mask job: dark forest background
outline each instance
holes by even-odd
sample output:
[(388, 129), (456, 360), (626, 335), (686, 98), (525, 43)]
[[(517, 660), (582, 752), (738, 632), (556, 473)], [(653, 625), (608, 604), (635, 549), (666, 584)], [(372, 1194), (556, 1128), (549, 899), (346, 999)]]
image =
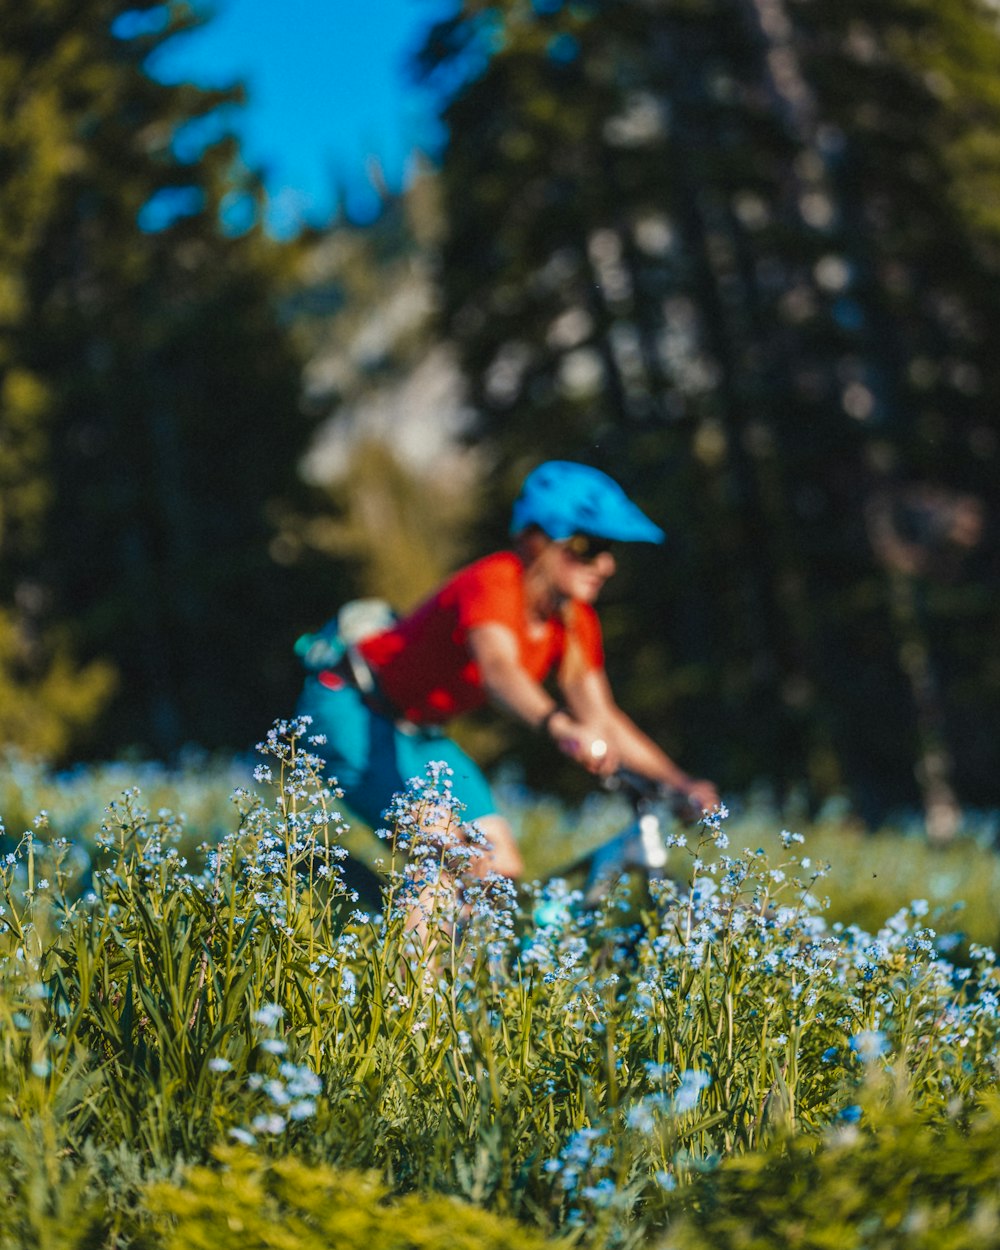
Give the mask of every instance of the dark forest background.
[[(402, 195), (382, 191), (382, 214), (362, 225), (344, 216), (288, 242), (266, 234), (262, 186), (218, 118), (240, 95), (157, 83), (142, 68), (153, 50), (197, 20), (187, 6), (95, 0), (0, 1), (0, 742), (62, 762), (135, 750), (168, 756), (186, 744), (241, 750), (294, 705), (299, 681), (291, 643), (354, 594), (381, 593), (405, 609), (456, 563), (504, 542), (507, 509), (526, 470), (552, 455), (594, 463), (614, 475), (669, 532), (665, 548), (628, 551), (603, 609), (612, 679), (623, 705), (689, 767), (736, 793), (762, 780), (821, 799), (843, 793), (872, 821), (894, 806), (923, 804), (932, 835), (948, 836), (963, 805), (996, 808), (1000, 699), (998, 411), (1000, 372), (1000, 31), (994, 5), (962, 0), (466, 0), (431, 30), (415, 70), (439, 91), (448, 142)], [(461, 732), (490, 759), (518, 745), (518, 735), (473, 723)]]

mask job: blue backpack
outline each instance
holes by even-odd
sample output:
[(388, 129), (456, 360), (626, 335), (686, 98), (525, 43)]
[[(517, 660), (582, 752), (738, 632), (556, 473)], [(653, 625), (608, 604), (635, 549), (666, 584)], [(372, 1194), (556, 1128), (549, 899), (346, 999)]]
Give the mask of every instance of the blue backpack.
[(336, 667), (350, 647), (392, 626), (399, 617), (387, 602), (378, 598), (365, 598), (348, 602), (316, 632), (304, 634), (297, 639), (293, 649), (308, 672), (317, 672)]

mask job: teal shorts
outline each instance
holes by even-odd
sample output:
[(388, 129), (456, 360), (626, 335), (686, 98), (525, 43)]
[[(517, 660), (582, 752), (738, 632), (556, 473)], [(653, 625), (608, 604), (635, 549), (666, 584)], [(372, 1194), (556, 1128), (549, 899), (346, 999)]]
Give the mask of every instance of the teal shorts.
[(393, 721), (370, 710), (355, 687), (345, 684), (336, 690), (325, 687), (312, 675), (307, 680), (296, 713), (312, 717), (309, 735), (325, 735), (326, 743), (311, 748), (327, 762), (327, 775), (343, 790), (345, 801), (354, 813), (375, 829), (385, 824), (384, 815), (394, 795), (405, 790), (411, 778), (426, 776), (426, 766), (436, 760), (451, 768), (452, 793), (463, 807), (462, 818), (469, 821), (497, 813), (496, 805), (487, 782), (480, 769), (453, 741), (434, 730), (408, 732), (398, 727)]

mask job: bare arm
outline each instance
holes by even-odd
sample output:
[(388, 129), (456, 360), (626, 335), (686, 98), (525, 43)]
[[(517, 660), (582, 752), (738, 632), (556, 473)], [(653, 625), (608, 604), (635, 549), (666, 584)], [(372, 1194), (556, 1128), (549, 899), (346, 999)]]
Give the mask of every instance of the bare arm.
[[(467, 642), (487, 693), (494, 703), (532, 727), (545, 728), (560, 749), (593, 773), (606, 774), (618, 767), (619, 760), (606, 733), (583, 716), (561, 710), (546, 689), (521, 666), (516, 635), (507, 627), (497, 623), (487, 623), (470, 629)], [(603, 745), (603, 752), (594, 748)]]
[(711, 782), (692, 778), (625, 714), (616, 703), (604, 669), (591, 669), (560, 674), (560, 683), (568, 705), (574, 716), (585, 723), (599, 727), (612, 748), (620, 766), (656, 781), (663, 782), (681, 791), (707, 811), (719, 804), (719, 794)]

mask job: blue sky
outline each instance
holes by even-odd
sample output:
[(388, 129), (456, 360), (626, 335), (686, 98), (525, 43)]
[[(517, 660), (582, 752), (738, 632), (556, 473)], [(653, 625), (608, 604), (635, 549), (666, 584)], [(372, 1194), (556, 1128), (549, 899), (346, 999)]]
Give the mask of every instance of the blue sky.
[(406, 65), (433, 16), (443, 10), (443, 0), (214, 0), (214, 16), (203, 29), (168, 43), (150, 66), (164, 80), (192, 79), (206, 86), (228, 85), (239, 78), (248, 85), (249, 103), (235, 122), (247, 162), (262, 170), (271, 200), (270, 219), (275, 233), (289, 234), (303, 221), (322, 223), (333, 210), (337, 182), (346, 187), (349, 208), (355, 216), (370, 212), (373, 202), (368, 173), (369, 158), (375, 157), (392, 187), (401, 185), (414, 150), (432, 148), (438, 138), (430, 97), (415, 85)]

